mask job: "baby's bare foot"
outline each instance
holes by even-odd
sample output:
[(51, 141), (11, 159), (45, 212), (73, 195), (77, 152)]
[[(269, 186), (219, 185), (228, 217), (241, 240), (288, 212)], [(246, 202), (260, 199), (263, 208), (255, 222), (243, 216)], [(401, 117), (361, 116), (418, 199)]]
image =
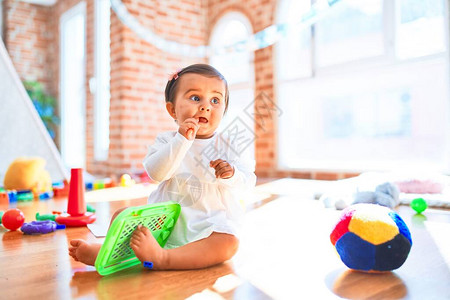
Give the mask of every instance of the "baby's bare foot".
[(70, 241), (69, 254), (75, 261), (81, 262), (85, 264), (94, 266), (96, 259), (101, 247), (101, 244), (95, 243), (90, 244), (83, 240), (74, 239)]
[(136, 256), (141, 262), (148, 261), (152, 262), (155, 269), (163, 269), (165, 264), (165, 257), (166, 251), (162, 248), (160, 246), (154, 237), (149, 229), (143, 226), (139, 225), (134, 232), (130, 240), (130, 245), (134, 252)]

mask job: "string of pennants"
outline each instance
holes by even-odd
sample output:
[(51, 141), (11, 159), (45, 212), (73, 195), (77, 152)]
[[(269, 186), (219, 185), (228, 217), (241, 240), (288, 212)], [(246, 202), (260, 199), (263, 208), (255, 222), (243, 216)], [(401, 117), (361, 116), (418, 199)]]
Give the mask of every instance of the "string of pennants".
[(219, 48), (215, 48), (205, 45), (199, 46), (195, 46), (179, 43), (175, 41), (165, 39), (158, 35), (148, 28), (144, 27), (128, 10), (121, 0), (111, 0), (111, 7), (123, 24), (124, 24), (134, 32), (142, 39), (153, 45), (157, 48), (165, 52), (190, 57), (196, 57), (201, 58), (235, 52), (252, 51), (258, 50), (272, 45), (287, 34), (291, 30), (299, 30), (308, 27), (316, 22), (329, 12), (330, 8), (341, 0), (320, 0), (313, 4), (308, 12), (302, 15), (297, 22), (276, 24), (270, 26), (252, 35), (246, 40), (239, 41), (231, 45)]

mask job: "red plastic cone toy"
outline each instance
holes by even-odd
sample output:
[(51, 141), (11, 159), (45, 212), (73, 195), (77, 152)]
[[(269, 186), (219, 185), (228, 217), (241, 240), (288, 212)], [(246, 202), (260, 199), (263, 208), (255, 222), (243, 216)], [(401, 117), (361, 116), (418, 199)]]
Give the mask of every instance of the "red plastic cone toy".
[(82, 173), (82, 169), (78, 168), (79, 169), (71, 169), (71, 177), (69, 189), (68, 204), (67, 213), (72, 216), (80, 216), (85, 214), (86, 210), (85, 202), (84, 197), (84, 193), (85, 191), (83, 178)]
[(70, 227), (83, 226), (92, 223), (96, 220), (95, 214), (90, 212), (86, 212), (86, 206), (84, 198), (84, 194), (85, 190), (82, 172), (83, 172), (81, 168), (72, 168), (71, 171), (71, 177), (69, 189), (68, 204), (67, 213), (64, 213), (58, 216), (55, 221), (60, 224), (63, 224)]

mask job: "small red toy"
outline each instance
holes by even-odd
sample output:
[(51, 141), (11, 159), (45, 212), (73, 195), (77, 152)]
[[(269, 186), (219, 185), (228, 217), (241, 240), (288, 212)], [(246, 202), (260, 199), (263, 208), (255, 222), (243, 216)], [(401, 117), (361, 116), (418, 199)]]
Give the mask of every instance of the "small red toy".
[(2, 223), (4, 227), (12, 231), (14, 231), (21, 227), (25, 220), (25, 219), (24, 215), (22, 211), (16, 208), (12, 208), (14, 209), (9, 209), (3, 214), (2, 219)]

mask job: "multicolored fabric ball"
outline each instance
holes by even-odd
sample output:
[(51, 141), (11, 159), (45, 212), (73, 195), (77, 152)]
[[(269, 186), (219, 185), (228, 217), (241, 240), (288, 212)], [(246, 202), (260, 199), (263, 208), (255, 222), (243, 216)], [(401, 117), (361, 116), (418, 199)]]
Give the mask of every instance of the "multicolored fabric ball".
[(409, 254), (412, 244), (411, 234), (406, 224), (397, 213), (386, 207), (374, 204), (356, 204), (346, 208), (342, 213), (340, 219), (334, 228), (330, 236), (331, 242), (335, 247), (341, 259), (348, 268), (356, 270), (371, 272), (390, 271), (399, 268), (406, 260)]

